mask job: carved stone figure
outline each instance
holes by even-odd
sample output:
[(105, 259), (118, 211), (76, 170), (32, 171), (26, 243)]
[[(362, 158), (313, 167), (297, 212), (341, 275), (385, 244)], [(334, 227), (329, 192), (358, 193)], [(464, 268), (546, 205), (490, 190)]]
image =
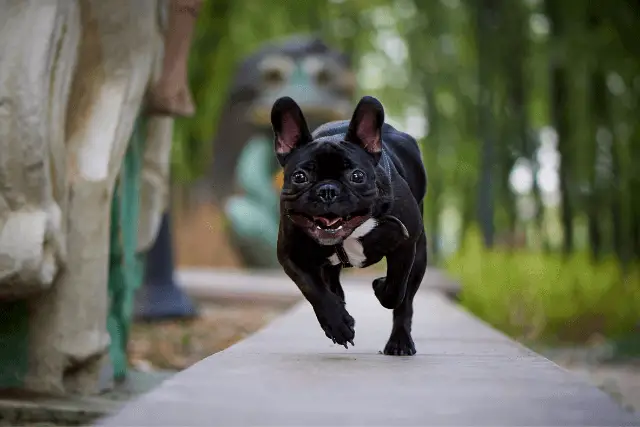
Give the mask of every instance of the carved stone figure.
[[(0, 388), (18, 388), (47, 393), (91, 393), (98, 390), (98, 379), (111, 340), (107, 331), (110, 222), (112, 195), (131, 136), (148, 88), (159, 79), (162, 69), (164, 34), (161, 16), (168, 3), (161, 0), (0, 0), (0, 187), (0, 363)], [(146, 250), (153, 241), (165, 203), (172, 121), (169, 116), (150, 119), (144, 155), (138, 250)]]
[(231, 241), (247, 266), (267, 268), (278, 266), (275, 250), (278, 226), (278, 196), (280, 181), (280, 168), (273, 154), (273, 137), (269, 116), (273, 102), (281, 96), (291, 96), (300, 104), (312, 128), (327, 121), (350, 118), (352, 106), (351, 102), (355, 88), (355, 80), (348, 57), (332, 49), (318, 38), (296, 36), (286, 40), (270, 43), (248, 58), (240, 65), (221, 116), (214, 143), (210, 185), (219, 205), (224, 209)]

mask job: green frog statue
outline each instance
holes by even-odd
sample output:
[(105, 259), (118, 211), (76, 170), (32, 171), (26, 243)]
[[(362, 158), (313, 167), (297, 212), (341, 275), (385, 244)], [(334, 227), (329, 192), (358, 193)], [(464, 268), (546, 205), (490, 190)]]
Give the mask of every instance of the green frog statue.
[(282, 171), (273, 153), (273, 136), (270, 123), (270, 112), (274, 101), (281, 96), (291, 96), (300, 105), (312, 129), (327, 121), (349, 119), (355, 88), (355, 78), (347, 56), (331, 48), (318, 38), (297, 36), (286, 40), (267, 44), (240, 64), (226, 104), (222, 112), (213, 148), (213, 160), (210, 183), (217, 203), (223, 209), (230, 241), (247, 268), (272, 268), (277, 266), (276, 250), (279, 216), (279, 193), (282, 183)]

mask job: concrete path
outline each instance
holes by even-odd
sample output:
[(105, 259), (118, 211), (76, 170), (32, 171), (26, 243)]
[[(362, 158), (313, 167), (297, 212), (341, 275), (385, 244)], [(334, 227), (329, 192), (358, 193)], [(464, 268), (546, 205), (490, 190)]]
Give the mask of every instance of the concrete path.
[[(299, 290), (281, 270), (260, 270), (254, 271), (242, 270), (202, 268), (180, 268), (176, 273), (177, 282), (189, 295), (197, 299), (236, 300), (242, 300), (250, 297), (273, 302), (296, 300), (302, 298)], [(434, 290), (454, 298), (459, 291), (459, 285), (448, 277), (439, 269), (429, 268), (420, 289), (422, 291)], [(370, 288), (372, 280), (384, 274), (378, 272), (354, 274), (342, 274), (353, 285), (363, 285)]]
[(415, 357), (391, 357), (378, 354), (385, 344), (390, 328), (391, 313), (378, 304), (368, 286), (346, 286), (347, 307), (356, 320), (356, 346), (347, 350), (333, 344), (324, 336), (308, 303), (302, 301), (291, 311), (251, 337), (206, 359), (169, 379), (150, 393), (129, 404), (118, 414), (100, 422), (106, 426), (466, 426), (640, 426), (640, 418), (623, 410), (607, 395), (578, 377), (517, 344), (458, 309), (437, 292), (422, 292), (417, 295), (414, 332), (418, 353)]

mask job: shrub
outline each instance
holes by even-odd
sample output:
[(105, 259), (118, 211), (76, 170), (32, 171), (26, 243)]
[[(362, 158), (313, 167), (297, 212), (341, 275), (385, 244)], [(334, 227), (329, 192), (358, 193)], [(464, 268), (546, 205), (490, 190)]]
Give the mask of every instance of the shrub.
[(465, 238), (461, 250), (446, 262), (446, 268), (462, 285), (461, 304), (474, 314), (490, 324), (517, 339), (575, 343), (587, 341), (595, 336), (615, 338), (625, 335), (637, 329), (640, 324), (640, 268), (636, 264), (624, 272), (615, 258), (593, 263), (587, 254), (580, 253), (567, 257), (557, 254), (550, 254), (531, 251), (510, 251), (506, 249), (486, 250), (482, 244), (480, 234), (477, 229), (472, 229)]

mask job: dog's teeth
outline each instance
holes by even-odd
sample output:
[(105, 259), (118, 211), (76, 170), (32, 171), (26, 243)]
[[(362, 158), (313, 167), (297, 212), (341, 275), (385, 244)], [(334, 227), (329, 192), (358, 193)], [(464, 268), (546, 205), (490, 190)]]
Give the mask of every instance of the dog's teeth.
[(337, 227), (337, 230), (340, 230), (344, 227), (341, 225)]

